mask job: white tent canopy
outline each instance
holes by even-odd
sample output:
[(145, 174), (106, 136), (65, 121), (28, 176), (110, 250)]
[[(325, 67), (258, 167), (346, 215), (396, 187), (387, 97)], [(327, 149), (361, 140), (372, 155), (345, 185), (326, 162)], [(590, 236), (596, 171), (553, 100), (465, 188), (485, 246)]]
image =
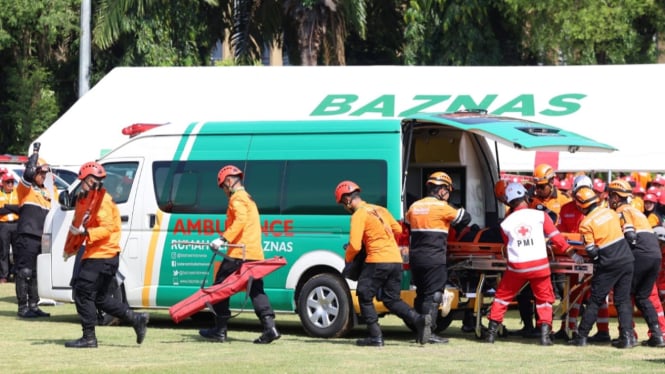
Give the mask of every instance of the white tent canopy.
[[(665, 65), (514, 67), (422, 67), (400, 66), (314, 67), (188, 67), (116, 68), (100, 81), (36, 140), (42, 143), (41, 154), (50, 164), (74, 168), (87, 161), (98, 158), (127, 139), (120, 131), (133, 123), (166, 123), (208, 120), (278, 120), (327, 118), (331, 119), (356, 118), (401, 117), (417, 111), (438, 112), (484, 107), (491, 113), (526, 118), (557, 126), (611, 145), (620, 150), (613, 153), (560, 153), (558, 169), (568, 171), (586, 170), (661, 171), (665, 169), (659, 126), (652, 118), (662, 103), (662, 89), (665, 85)], [(535, 153), (512, 150), (500, 145), (501, 169), (509, 171), (533, 171)]]

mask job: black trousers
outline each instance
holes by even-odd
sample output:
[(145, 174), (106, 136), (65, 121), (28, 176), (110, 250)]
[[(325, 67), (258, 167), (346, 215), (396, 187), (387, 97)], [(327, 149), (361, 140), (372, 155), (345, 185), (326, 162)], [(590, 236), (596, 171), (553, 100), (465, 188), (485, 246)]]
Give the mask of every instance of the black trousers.
[[(263, 279), (253, 279), (251, 286), (248, 292), (256, 315), (261, 320), (267, 316), (274, 317), (275, 315), (268, 298), (265, 293)], [(223, 282), (228, 277), (239, 269), (243, 262), (241, 259), (234, 260), (224, 259), (221, 264), (217, 272), (215, 279), (214, 284), (218, 284)], [(213, 308), (218, 318), (227, 319), (231, 316), (229, 303), (231, 298), (227, 298), (213, 305)]]
[(81, 323), (84, 330), (94, 330), (97, 320), (97, 308), (113, 316), (119, 318), (124, 318), (129, 308), (128, 305), (117, 299), (112, 297), (109, 292), (111, 282), (115, 282), (115, 278), (119, 264), (119, 256), (107, 259), (85, 259), (81, 261), (80, 268), (74, 284), (75, 292), (74, 297), (77, 311), (81, 319)]
[[(401, 298), (402, 263), (366, 263), (359, 277), (357, 288), (357, 294), (362, 315), (368, 325), (378, 322), (378, 317), (373, 302), (374, 296), (381, 300), (388, 309), (405, 321), (410, 322), (409, 314), (412, 310)], [(379, 296), (379, 289), (381, 292)]]
[(0, 225), (0, 278), (7, 279), (10, 274), (10, 261), (9, 256), (10, 250), (10, 246), (13, 246), (16, 251), (16, 236), (17, 222), (2, 222)]
[(434, 294), (437, 292), (443, 292), (447, 279), (447, 268), (446, 264), (432, 264), (430, 265), (421, 265), (411, 266), (412, 281), (416, 288), (416, 297), (414, 301), (414, 307), (417, 312), (426, 314), (430, 312), (430, 308), (434, 302)]
[(594, 273), (591, 280), (591, 294), (585, 311), (578, 329), (581, 336), (587, 337), (593, 325), (596, 321), (599, 307), (603, 304), (611, 289), (614, 291), (614, 302), (617, 310), (619, 323), (622, 331), (632, 330), (632, 311), (633, 311), (630, 293), (633, 274), (633, 263), (619, 267), (610, 269), (594, 268)]
[(658, 317), (655, 309), (649, 298), (659, 274), (661, 262), (661, 258), (652, 258), (635, 255), (634, 270), (631, 287), (631, 294), (634, 296), (635, 304), (642, 314), (649, 327), (658, 326)]
[(17, 234), (16, 247), (13, 248), (13, 252), (15, 268), (17, 270), (25, 268), (30, 269), (36, 275), (36, 269), (37, 257), (41, 252), (41, 238), (42, 237), (24, 234)]

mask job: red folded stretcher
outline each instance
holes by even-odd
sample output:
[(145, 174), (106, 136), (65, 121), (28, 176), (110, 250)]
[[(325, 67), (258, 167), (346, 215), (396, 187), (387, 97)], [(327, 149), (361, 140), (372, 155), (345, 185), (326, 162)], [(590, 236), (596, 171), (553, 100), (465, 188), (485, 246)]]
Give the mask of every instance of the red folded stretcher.
[(265, 260), (245, 262), (241, 265), (239, 269), (228, 277), (222, 283), (206, 288), (202, 288), (197, 292), (169, 308), (169, 312), (173, 321), (177, 323), (204, 309), (208, 305), (214, 304), (244, 290), (251, 279), (258, 279), (262, 278), (285, 265), (287, 261), (282, 257), (273, 257), (275, 258)]

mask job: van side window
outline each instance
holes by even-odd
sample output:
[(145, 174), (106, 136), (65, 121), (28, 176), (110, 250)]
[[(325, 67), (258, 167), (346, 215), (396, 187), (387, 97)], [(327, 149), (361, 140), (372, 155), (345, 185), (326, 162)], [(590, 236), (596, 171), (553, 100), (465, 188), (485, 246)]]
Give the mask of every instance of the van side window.
[(347, 179), (352, 180), (361, 186), (363, 199), (371, 203), (387, 205), (387, 163), (382, 160), (267, 160), (247, 161), (228, 160), (226, 161), (162, 161), (153, 163), (154, 187), (159, 208), (168, 213), (213, 214), (225, 213), (227, 206), (227, 200), (216, 184), (216, 178), (219, 168), (226, 164), (233, 164), (244, 169), (246, 187), (257, 204), (262, 215), (273, 214), (316, 215), (344, 215), (348, 214), (336, 204), (334, 197), (334, 188), (341, 181)]
[(113, 162), (113, 163), (102, 164), (107, 174), (106, 178), (104, 180), (104, 186), (113, 199), (116, 204), (127, 203), (134, 182), (138, 167), (138, 162)]

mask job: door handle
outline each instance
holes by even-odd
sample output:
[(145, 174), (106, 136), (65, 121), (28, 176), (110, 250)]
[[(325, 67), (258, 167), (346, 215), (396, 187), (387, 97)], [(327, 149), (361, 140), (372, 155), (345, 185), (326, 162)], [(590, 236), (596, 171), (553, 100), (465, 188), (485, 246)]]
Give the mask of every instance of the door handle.
[(149, 222), (149, 228), (153, 228), (155, 226), (156, 222), (156, 214), (148, 214)]
[(121, 215), (121, 222), (126, 223), (130, 220), (129, 219), (128, 215)]

